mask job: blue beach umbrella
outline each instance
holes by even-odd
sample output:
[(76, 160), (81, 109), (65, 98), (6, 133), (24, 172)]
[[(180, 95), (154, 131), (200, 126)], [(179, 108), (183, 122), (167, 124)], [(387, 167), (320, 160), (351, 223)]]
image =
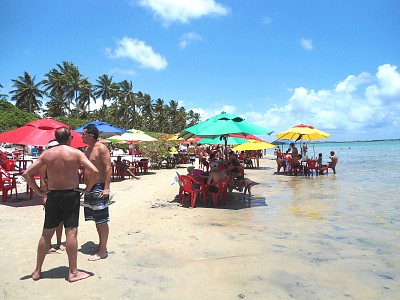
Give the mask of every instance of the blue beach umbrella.
[(81, 133), (82, 133), (84, 129), (87, 125), (92, 124), (99, 130), (101, 136), (105, 138), (108, 137), (119, 134), (125, 133), (128, 131), (127, 130), (114, 126), (106, 122), (96, 120), (85, 124), (74, 131)]

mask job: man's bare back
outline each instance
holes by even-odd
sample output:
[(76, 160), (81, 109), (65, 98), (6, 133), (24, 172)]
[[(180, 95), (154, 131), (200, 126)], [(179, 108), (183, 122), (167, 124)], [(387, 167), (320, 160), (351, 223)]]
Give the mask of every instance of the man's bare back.
[(42, 166), (46, 166), (48, 176), (47, 183), (48, 190), (62, 190), (78, 188), (79, 186), (78, 170), (80, 165), (84, 165), (88, 170), (98, 171), (88, 164), (85, 155), (80, 151), (66, 145), (61, 145), (47, 150), (39, 157), (33, 166), (34, 167), (29, 169), (29, 174), (36, 174)]
[(50, 149), (44, 152), (41, 158), (46, 166), (48, 176), (48, 180), (47, 184), (49, 190), (60, 190), (77, 188), (79, 185), (79, 179), (77, 175), (77, 172), (82, 162), (82, 157), (84, 154), (78, 150), (65, 145), (60, 145), (60, 146)]

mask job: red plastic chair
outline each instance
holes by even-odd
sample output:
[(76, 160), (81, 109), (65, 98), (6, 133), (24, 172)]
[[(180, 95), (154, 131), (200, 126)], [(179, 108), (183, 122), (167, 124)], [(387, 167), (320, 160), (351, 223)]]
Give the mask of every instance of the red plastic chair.
[(308, 160), (306, 164), (306, 173), (309, 177), (310, 176), (312, 172), (313, 175), (315, 170), (316, 176), (318, 176), (318, 169), (317, 171), (318, 167), (317, 160)]
[(125, 176), (125, 173), (122, 167), (118, 165), (117, 166), (115, 162), (113, 163), (112, 164), (112, 181), (113, 181), (117, 180), (115, 179), (124, 180)]
[[(32, 186), (31, 188), (28, 184), (27, 187), (27, 193), (28, 191), (28, 187), (29, 189), (29, 195), (31, 201), (33, 197), (33, 191)], [(34, 180), (40, 180), (40, 174), (35, 174), (34, 176)]]
[(22, 174), (22, 171), (27, 169), (33, 162), (33, 160), (27, 159), (24, 160), (20, 159), (22, 160), (17, 160), (16, 163), (17, 163), (17, 167), (21, 172)]
[(289, 173), (293, 173), (294, 176), (301, 175), (303, 171), (302, 166), (300, 161), (294, 164), (293, 160), (288, 160), (289, 166)]
[[(244, 181), (244, 168), (241, 166), (234, 166), (230, 165), (228, 169), (229, 171), (230, 177), (231, 175), (232, 188), (239, 188), (243, 185)], [(236, 171), (239, 170), (239, 172)]]
[[(208, 186), (207, 191), (209, 193), (210, 193), (213, 199), (214, 208), (215, 207), (217, 207), (219, 198), (222, 197), (224, 206), (226, 203), (227, 193), (229, 186), (230, 182), (230, 178), (224, 178), (215, 184), (211, 185)], [(212, 192), (209, 190), (209, 186), (215, 186), (218, 188), (218, 192)]]
[(6, 160), (5, 163), (5, 170), (8, 171), (12, 171), (16, 170), (16, 160)]
[(328, 171), (329, 167), (328, 166), (324, 166), (322, 167), (317, 167), (317, 170), (316, 168), (318, 174), (323, 175), (325, 171), (327, 176), (328, 175)]
[(2, 201), (5, 202), (7, 201), (8, 193), (10, 190), (10, 198), (12, 195), (12, 190), (15, 189), (16, 198), (18, 198), (17, 186), (16, 181), (16, 176), (12, 174), (8, 174), (5, 170), (1, 168), (0, 173), (0, 178), (2, 193)]
[(201, 193), (203, 193), (203, 198), (204, 206), (206, 206), (206, 201), (204, 188), (204, 184), (198, 182), (190, 176), (186, 175), (179, 175), (179, 181), (181, 182), (181, 186), (179, 192), (179, 200), (182, 204), (183, 206), (184, 202), (185, 195), (189, 195), (190, 204), (192, 208), (194, 208), (197, 196)]
[(328, 175), (329, 171), (329, 169), (332, 169), (333, 173), (336, 174), (336, 166), (332, 166), (328, 161), (328, 164), (326, 166), (322, 167), (318, 167), (318, 169), (316, 169), (320, 172), (321, 176), (326, 170), (326, 175)]
[(138, 168), (140, 168), (140, 170), (143, 174), (147, 174), (148, 172), (148, 159), (141, 159), (137, 164)]

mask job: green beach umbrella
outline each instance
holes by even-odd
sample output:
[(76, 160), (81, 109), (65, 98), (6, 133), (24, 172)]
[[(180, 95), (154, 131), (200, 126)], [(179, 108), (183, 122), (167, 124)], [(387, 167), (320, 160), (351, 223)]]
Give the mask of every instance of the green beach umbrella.
[(199, 137), (208, 138), (217, 138), (219, 137), (224, 140), (225, 148), (226, 150), (227, 143), (227, 139), (229, 134), (234, 134), (245, 137), (250, 134), (257, 135), (262, 135), (266, 134), (270, 135), (273, 131), (264, 128), (258, 125), (245, 121), (245, 119), (233, 114), (228, 114), (224, 112), (210, 118), (205, 121), (185, 129), (181, 133), (178, 137), (183, 137), (184, 139), (188, 139), (195, 136)]
[(185, 140), (194, 136), (206, 138), (214, 138), (231, 134), (236, 134), (245, 137), (250, 134), (257, 135), (262, 135), (266, 134), (270, 135), (273, 131), (264, 128), (260, 126), (246, 121), (242, 118), (236, 115), (223, 112), (223, 113), (212, 117), (203, 122), (192, 126), (183, 130), (179, 136), (184, 138)]
[[(197, 144), (201, 144), (216, 145), (225, 143), (224, 139), (221, 140), (220, 137), (215, 137), (217, 138), (203, 138), (197, 142)], [(227, 144), (230, 145), (239, 145), (244, 143), (248, 141), (248, 140), (244, 138), (234, 137), (230, 137), (228, 136), (227, 140)]]

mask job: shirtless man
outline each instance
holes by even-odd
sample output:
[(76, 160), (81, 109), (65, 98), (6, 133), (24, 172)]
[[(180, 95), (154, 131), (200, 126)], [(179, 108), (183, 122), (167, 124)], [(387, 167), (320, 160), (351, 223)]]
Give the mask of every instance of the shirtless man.
[(196, 155), (196, 148), (193, 144), (193, 142), (191, 142), (187, 149), (188, 151), (188, 152), (190, 159), (190, 163), (193, 165), (195, 161)]
[[(90, 193), (85, 194), (84, 205), (85, 221), (89, 221), (91, 220), (95, 222), (99, 238), (99, 244), (97, 253), (88, 258), (89, 261), (96, 261), (108, 257), (107, 244), (109, 233), (109, 228), (108, 224), (109, 220), (109, 211), (108, 207), (109, 203), (110, 184), (112, 172), (111, 165), (111, 158), (108, 148), (103, 144), (97, 141), (99, 133), (98, 129), (94, 125), (90, 124), (84, 128), (84, 130), (82, 134), (83, 140), (88, 146), (85, 152), (86, 155), (99, 171), (99, 175), (95, 185), (91, 189)], [(91, 179), (91, 173), (85, 170), (85, 182)]]
[[(56, 237), (57, 241), (56, 245), (51, 247), (51, 248), (48, 252), (48, 254), (54, 253), (58, 253), (58, 250), (63, 251), (65, 250), (65, 246), (62, 244), (62, 240), (63, 222), (59, 222), (61, 223), (57, 226), (56, 233)], [(46, 166), (44, 166), (39, 170), (40, 178), (40, 189), (43, 190), (48, 190), (47, 183), (47, 170)], [(59, 145), (57, 141), (53, 140), (48, 143), (47, 149), (51, 149), (51, 148)], [(44, 208), (47, 200), (47, 194), (45, 194), (42, 198)]]
[(336, 166), (338, 162), (338, 158), (335, 153), (336, 152), (332, 151), (330, 153), (331, 157), (330, 155), (331, 162), (328, 162), (328, 167), (332, 169), (335, 175), (336, 173)]
[(210, 173), (207, 180), (207, 185), (212, 185), (210, 186), (209, 187), (209, 191), (215, 193), (219, 192), (218, 191), (218, 187), (214, 185), (217, 184), (220, 180), (225, 178), (229, 178), (229, 177), (224, 170), (220, 170), (218, 169), (219, 163), (216, 161), (214, 161), (210, 163)]
[[(82, 152), (76, 149), (69, 147), (72, 137), (69, 128), (58, 128), (55, 133), (55, 138), (60, 145), (44, 152), (23, 174), (26, 181), (36, 193), (43, 197), (46, 193), (48, 195), (46, 203), (44, 227), (38, 244), (36, 268), (32, 274), (32, 279), (36, 281), (41, 278), (41, 270), (45, 257), (51, 246), (51, 239), (58, 225), (62, 222), (64, 223), (66, 239), (66, 250), (69, 262), (69, 268), (67, 280), (73, 282), (90, 277), (92, 274), (77, 270), (77, 251), (78, 247), (77, 234), (77, 229), (79, 222), (80, 196), (80, 192), (88, 192), (97, 181), (98, 175), (98, 170), (87, 158)], [(47, 185), (49, 191), (40, 189), (33, 177), (44, 165), (47, 169), (48, 178)], [(92, 178), (87, 182), (85, 190), (79, 189), (78, 169), (82, 165), (92, 174)]]
[(292, 158), (291, 157), (292, 166), (294, 167), (299, 164), (299, 160), (300, 158), (298, 150), (294, 143), (290, 143), (290, 147), (291, 151), (290, 153)]

